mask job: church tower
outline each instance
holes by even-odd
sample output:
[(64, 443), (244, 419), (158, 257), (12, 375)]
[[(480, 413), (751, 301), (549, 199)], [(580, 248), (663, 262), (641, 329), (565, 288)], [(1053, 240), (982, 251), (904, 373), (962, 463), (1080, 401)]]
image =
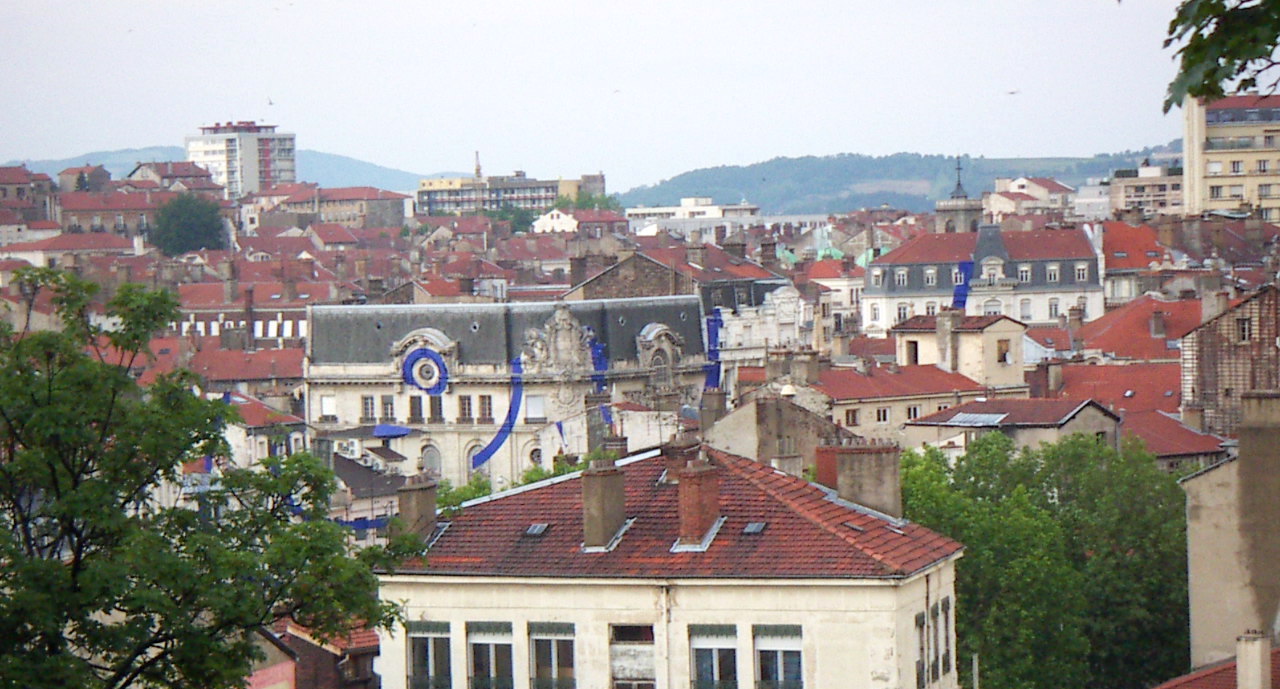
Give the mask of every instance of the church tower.
[(973, 199), (969, 198), (961, 183), (961, 161), (959, 156), (956, 156), (956, 185), (949, 198), (937, 201), (935, 205), (935, 233), (976, 232), (981, 221), (983, 210), (981, 198)]

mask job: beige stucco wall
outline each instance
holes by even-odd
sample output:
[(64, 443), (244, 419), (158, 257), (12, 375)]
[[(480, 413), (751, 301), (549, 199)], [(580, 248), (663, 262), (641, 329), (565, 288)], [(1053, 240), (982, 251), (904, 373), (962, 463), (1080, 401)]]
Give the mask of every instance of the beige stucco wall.
[[(736, 624), (739, 687), (750, 687), (755, 673), (752, 624), (802, 625), (802, 662), (805, 687), (914, 687), (917, 652), (915, 616), (943, 597), (951, 597), (954, 613), (954, 562), (944, 562), (931, 574), (900, 582), (881, 580), (697, 580), (539, 579), (383, 576), (382, 599), (405, 602), (406, 620), (449, 621), (454, 686), (464, 686), (467, 669), (466, 621), (511, 621), (515, 687), (529, 686), (530, 656), (527, 622), (573, 622), (575, 669), (579, 688), (610, 686), (610, 624), (654, 625), (655, 678), (660, 689), (690, 687), (689, 624)], [(407, 634), (402, 630), (393, 636), (383, 635), (376, 667), (385, 689), (407, 688)], [(949, 644), (953, 661), (950, 672), (928, 686), (943, 689), (956, 688), (954, 627), (951, 623)]]
[[(1191, 658), (1193, 667), (1235, 656), (1235, 637), (1248, 627), (1248, 610), (1243, 596), (1247, 575), (1239, 565), (1242, 547), (1238, 512), (1235, 508), (1239, 475), (1237, 462), (1230, 462), (1185, 482), (1183, 486), (1187, 495), (1189, 592), (1191, 624)], [(1237, 595), (1220, 595), (1227, 590)]]

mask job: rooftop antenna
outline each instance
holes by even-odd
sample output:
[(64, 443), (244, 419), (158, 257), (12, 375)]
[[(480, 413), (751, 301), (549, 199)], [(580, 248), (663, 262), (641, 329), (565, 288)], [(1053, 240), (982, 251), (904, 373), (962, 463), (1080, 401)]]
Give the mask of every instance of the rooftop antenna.
[(475, 153), (475, 176), (477, 179), (482, 177), (480, 159), (478, 149)]

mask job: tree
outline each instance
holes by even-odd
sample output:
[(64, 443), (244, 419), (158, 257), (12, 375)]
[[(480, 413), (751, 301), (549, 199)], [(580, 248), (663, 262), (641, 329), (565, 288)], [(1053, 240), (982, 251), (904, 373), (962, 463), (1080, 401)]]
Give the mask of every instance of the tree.
[(595, 195), (588, 193), (580, 193), (574, 201), (574, 208), (581, 209), (608, 210), (618, 211), (622, 210), (622, 205), (616, 196), (611, 196), (604, 194)]
[[(978, 652), (982, 659), (982, 683), (984, 687), (1057, 686), (1068, 676), (1074, 686), (1101, 683), (1125, 689), (1144, 687), (1185, 670), (1187, 662), (1187, 626), (1184, 500), (1174, 478), (1160, 471), (1138, 441), (1129, 438), (1118, 452), (1091, 436), (1075, 435), (1053, 444), (1017, 452), (1004, 434), (992, 433), (979, 438), (951, 467), (937, 451), (905, 455), (903, 467), (904, 499), (909, 517), (966, 543), (968, 549), (957, 570), (957, 624), (961, 653)], [(1052, 673), (1027, 665), (1028, 657), (1056, 667)]]
[[(1175, 55), (1179, 62), (1179, 72), (1169, 86), (1164, 105), (1165, 113), (1188, 96), (1210, 99), (1222, 98), (1229, 91), (1246, 90), (1257, 87), (1264, 73), (1277, 66), (1275, 50), (1280, 38), (1280, 0), (1183, 0), (1169, 25), (1164, 47), (1179, 45)], [(1280, 82), (1279, 78), (1271, 81), (1267, 88), (1274, 91)]]
[(155, 226), (151, 239), (166, 255), (171, 256), (202, 249), (221, 249), (227, 246), (226, 232), (218, 203), (192, 194), (181, 194), (160, 207), (157, 212)]
[(75, 181), (75, 191), (89, 191), (89, 181), (86, 173), (82, 170), (78, 174)]
[(193, 374), (169, 374), (141, 390), (129, 373), (144, 354), (152, 332), (176, 318), (173, 296), (125, 284), (106, 306), (106, 316), (118, 326), (106, 332), (87, 319), (95, 287), (67, 274), (40, 268), (20, 276), (33, 290), (52, 290), (64, 326), (61, 331), (19, 332), (0, 324), (0, 572), (0, 687), (241, 686), (255, 655), (252, 632), (286, 614), (329, 638), (345, 632), (354, 618), (373, 626), (389, 626), (396, 618), (395, 606), (379, 601), (373, 566), (393, 566), (397, 557), (420, 551), (420, 541), (399, 537), (392, 546), (347, 555), (345, 528), (325, 518), (335, 479), (315, 458), (305, 455), (271, 459), (259, 469), (227, 469), (195, 495), (199, 509), (166, 496), (182, 486), (184, 464), (225, 453), (221, 424), (235, 413), (230, 406), (192, 394)]

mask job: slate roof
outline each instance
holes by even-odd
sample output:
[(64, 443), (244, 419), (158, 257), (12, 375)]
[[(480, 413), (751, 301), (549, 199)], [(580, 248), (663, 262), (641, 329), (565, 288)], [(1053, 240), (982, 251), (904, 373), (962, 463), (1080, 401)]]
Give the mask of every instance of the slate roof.
[[(1153, 689), (1237, 689), (1237, 668), (1235, 658), (1208, 666), (1158, 685)], [(1271, 650), (1271, 689), (1280, 689), (1280, 647)], [(1280, 97), (1273, 97), (1276, 102), (1276, 106), (1280, 108)]]
[(859, 400), (901, 397), (957, 391), (979, 391), (983, 389), (980, 384), (961, 374), (944, 370), (934, 365), (910, 365), (896, 367), (896, 371), (889, 367), (870, 367), (865, 374), (851, 368), (832, 368), (820, 372), (818, 381), (813, 387), (835, 400)]
[[(832, 491), (754, 461), (707, 448), (707, 454), (719, 469), (720, 513), (726, 520), (705, 552), (670, 552), (678, 536), (678, 486), (658, 482), (664, 461), (656, 450), (619, 463), (625, 476), (626, 514), (635, 520), (610, 552), (584, 554), (581, 474), (572, 474), (470, 502), (433, 543), (426, 562), (402, 566), (397, 572), (445, 575), (661, 578), (901, 578), (961, 552), (962, 545), (924, 527), (902, 520), (892, 520), (837, 498)], [(541, 536), (525, 536), (526, 527), (536, 522), (549, 524)], [(765, 522), (765, 529), (756, 535), (743, 533), (749, 522)]]
[(398, 489), (406, 482), (406, 476), (379, 472), (341, 455), (333, 454), (333, 469), (338, 478), (349, 488), (356, 499), (361, 499), (396, 495)]
[[(526, 328), (542, 328), (553, 315), (557, 302), (522, 302), (512, 303), (327, 306), (313, 306), (310, 311), (311, 325), (309, 347), (313, 363), (383, 363), (389, 361), (392, 345), (416, 329), (434, 327), (458, 343), (458, 359), (465, 364), (477, 363), (505, 365), (522, 353)], [(696, 356), (705, 353), (700, 300), (695, 294), (664, 297), (590, 300), (562, 302), (582, 325), (589, 327), (604, 345), (609, 362), (636, 361), (636, 337), (648, 323), (663, 323), (684, 339), (684, 357)]]
[(1123, 424), (1125, 433), (1130, 433), (1142, 439), (1145, 443), (1148, 451), (1161, 458), (1210, 454), (1221, 452), (1223, 439), (1211, 434), (1202, 433), (1183, 424), (1175, 415), (1159, 410), (1126, 413)]
[(999, 420), (988, 425), (997, 427), (1018, 426), (1041, 427), (1057, 427), (1066, 423), (1086, 407), (1095, 406), (1119, 421), (1118, 415), (1089, 400), (1031, 398), (1027, 399), (1001, 398), (982, 401), (972, 401), (940, 411), (908, 422), (909, 425), (974, 425), (955, 418), (960, 415), (976, 414), (1000, 416)]
[(1181, 381), (1181, 367), (1179, 363), (1137, 363), (1125, 365), (1103, 365), (1069, 364), (1062, 367), (1064, 385), (1060, 395), (1073, 399), (1093, 399), (1113, 409), (1123, 410), (1130, 413), (1157, 409), (1176, 414), (1180, 405)]

